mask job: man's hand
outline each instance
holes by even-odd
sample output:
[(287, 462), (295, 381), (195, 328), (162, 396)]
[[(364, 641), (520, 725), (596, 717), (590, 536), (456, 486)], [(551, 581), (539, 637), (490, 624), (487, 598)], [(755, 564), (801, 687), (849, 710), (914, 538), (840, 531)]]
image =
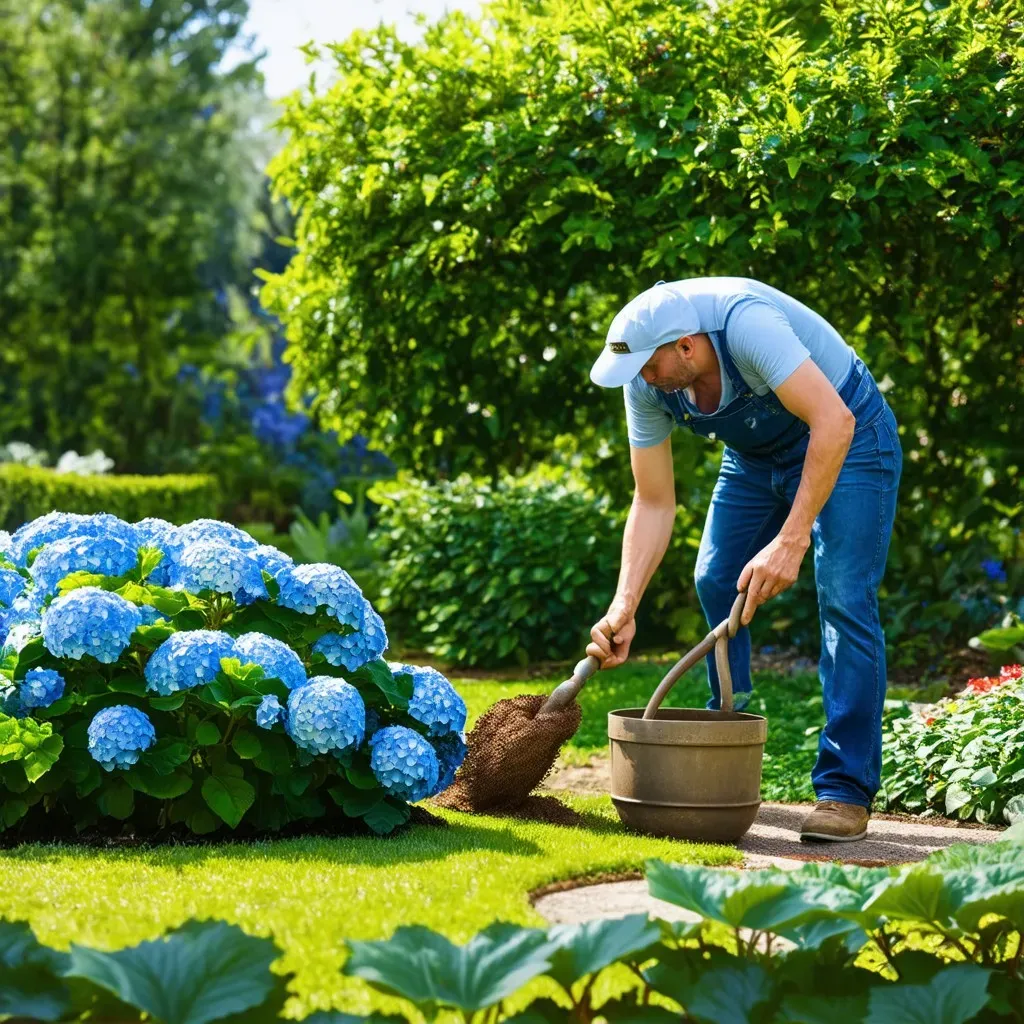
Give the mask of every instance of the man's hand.
[(810, 544), (810, 538), (805, 536), (796, 537), (784, 536), (780, 533), (745, 565), (737, 583), (737, 591), (748, 590), (741, 621), (742, 625), (748, 625), (757, 607), (788, 588), (797, 580), (802, 560)]
[(587, 646), (586, 654), (600, 659), (602, 670), (617, 667), (627, 660), (630, 646), (636, 632), (635, 616), (626, 608), (613, 604), (606, 615), (591, 630), (592, 643)]

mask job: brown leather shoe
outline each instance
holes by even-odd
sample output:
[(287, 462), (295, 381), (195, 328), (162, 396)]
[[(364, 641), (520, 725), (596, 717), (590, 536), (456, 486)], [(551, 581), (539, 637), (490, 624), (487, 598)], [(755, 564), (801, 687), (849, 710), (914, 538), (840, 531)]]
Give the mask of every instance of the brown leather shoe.
[(869, 810), (859, 805), (833, 801), (818, 801), (813, 811), (807, 816), (802, 825), (801, 834), (801, 841), (847, 842), (861, 840), (866, 838)]

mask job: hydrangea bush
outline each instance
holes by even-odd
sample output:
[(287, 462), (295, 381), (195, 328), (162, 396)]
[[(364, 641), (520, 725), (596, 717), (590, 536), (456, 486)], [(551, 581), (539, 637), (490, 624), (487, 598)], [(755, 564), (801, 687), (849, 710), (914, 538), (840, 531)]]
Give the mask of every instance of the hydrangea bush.
[(915, 711), (904, 705), (890, 713), (884, 736), (882, 801), (887, 808), (919, 814), (943, 815), (998, 824), (1024, 821), (1024, 666), (1016, 664), (1003, 666), (998, 675), (971, 679), (959, 694)]
[(186, 829), (199, 834), (231, 829), (255, 835), (331, 814), (363, 819), (375, 832), (387, 832), (409, 819), (409, 804), (437, 794), (450, 784), (465, 755), (466, 706), (446, 678), (433, 669), (382, 660), (388, 645), (386, 626), (347, 571), (333, 564), (294, 565), (288, 556), (227, 523), (202, 518), (179, 527), (154, 517), (131, 524), (109, 514), (85, 515), (50, 512), (0, 539), (0, 828), (36, 828), (45, 835), (129, 820), (136, 835)]

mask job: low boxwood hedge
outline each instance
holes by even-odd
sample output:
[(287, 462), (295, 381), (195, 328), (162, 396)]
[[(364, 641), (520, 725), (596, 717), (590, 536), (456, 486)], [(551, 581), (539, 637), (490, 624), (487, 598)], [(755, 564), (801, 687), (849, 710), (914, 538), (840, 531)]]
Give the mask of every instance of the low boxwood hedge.
[(217, 518), (221, 503), (220, 489), (216, 477), (206, 474), (149, 476), (135, 475), (82, 475), (71, 473), (58, 473), (52, 469), (0, 463), (0, 528), (11, 530), (50, 511), (90, 514), (108, 512), (130, 522), (155, 516), (178, 524), (201, 518)]

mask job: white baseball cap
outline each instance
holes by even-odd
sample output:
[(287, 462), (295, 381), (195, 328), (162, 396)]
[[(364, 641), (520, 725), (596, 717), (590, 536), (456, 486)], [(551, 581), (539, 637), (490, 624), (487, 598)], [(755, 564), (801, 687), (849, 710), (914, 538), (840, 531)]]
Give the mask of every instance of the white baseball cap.
[(608, 388), (624, 386), (638, 374), (653, 352), (659, 346), (700, 330), (700, 321), (695, 307), (681, 289), (682, 282), (658, 281), (655, 285), (636, 296), (615, 316), (608, 330), (604, 349), (592, 367), (590, 377), (595, 384)]

